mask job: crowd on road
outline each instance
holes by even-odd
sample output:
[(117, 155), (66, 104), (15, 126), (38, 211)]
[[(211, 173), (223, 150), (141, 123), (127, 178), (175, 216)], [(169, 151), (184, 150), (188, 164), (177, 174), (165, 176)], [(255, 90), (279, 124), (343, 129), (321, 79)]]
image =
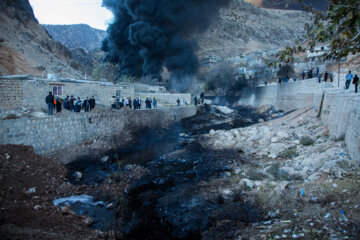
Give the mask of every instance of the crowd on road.
[(85, 113), (86, 112), (92, 111), (95, 107), (96, 103), (94, 96), (93, 95), (90, 99), (87, 97), (84, 99), (79, 98), (81, 97), (67, 96), (64, 100), (59, 97), (55, 97), (52, 93), (53, 92), (49, 92), (49, 95), (46, 96), (45, 101), (48, 107), (48, 115), (50, 116), (54, 114), (55, 109), (57, 113), (61, 113), (62, 109), (67, 110), (71, 112), (75, 112), (80, 113), (82, 108), (83, 109)]
[[(144, 101), (139, 98), (134, 98), (132, 101), (131, 97), (128, 97), (124, 99), (123, 97), (118, 97), (112, 96), (110, 100), (110, 104), (113, 109), (121, 109), (125, 107), (125, 108), (136, 109), (141, 109), (143, 102)], [(157, 107), (158, 100), (155, 97), (152, 99), (148, 97), (144, 102), (145, 103), (145, 107), (146, 109), (150, 109), (152, 108), (156, 109)]]

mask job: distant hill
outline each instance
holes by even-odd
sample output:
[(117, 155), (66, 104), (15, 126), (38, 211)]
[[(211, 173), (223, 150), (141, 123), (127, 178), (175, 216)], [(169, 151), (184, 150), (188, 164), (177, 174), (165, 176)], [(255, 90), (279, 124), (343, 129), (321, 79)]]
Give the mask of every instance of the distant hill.
[(83, 69), (72, 57), (70, 50), (60, 43), (55, 41), (48, 33), (38, 22), (35, 17), (31, 6), (27, 0), (0, 0), (0, 75), (21, 74), (31, 74), (40, 75), (49, 73), (53, 73), (63, 77), (77, 77), (82, 75)]
[(198, 55), (201, 57), (214, 56), (218, 57), (237, 56), (248, 53), (270, 49), (274, 49), (294, 44), (296, 40), (305, 37), (304, 24), (310, 20), (310, 14), (304, 11), (284, 10), (260, 8), (242, 0), (233, 0), (229, 7), (221, 10), (219, 15), (214, 21), (207, 32), (198, 36), (199, 46)]
[(71, 49), (81, 48), (88, 52), (89, 52), (95, 49), (100, 49), (102, 42), (106, 35), (105, 31), (93, 28), (88, 25), (84, 24), (75, 24), (73, 25), (43, 25), (49, 33), (55, 40), (60, 42), (66, 46)]

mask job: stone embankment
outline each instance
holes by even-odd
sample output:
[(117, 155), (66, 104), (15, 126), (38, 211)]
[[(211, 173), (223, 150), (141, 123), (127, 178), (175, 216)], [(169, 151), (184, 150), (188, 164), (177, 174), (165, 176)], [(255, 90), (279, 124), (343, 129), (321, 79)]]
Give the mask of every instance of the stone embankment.
[(241, 187), (241, 196), (246, 197), (247, 201), (261, 206), (266, 214), (264, 220), (238, 230), (237, 239), (248, 238), (263, 239), (356, 239), (359, 233), (359, 220), (360, 213), (358, 187), (360, 176), (358, 162), (351, 158), (346, 146), (344, 139), (332, 139), (327, 126), (317, 117), (318, 113), (312, 108), (303, 108), (277, 119), (243, 128), (236, 128), (229, 130), (213, 130), (199, 138), (204, 148), (220, 151), (230, 150), (236, 150), (240, 153), (244, 153), (244, 159), (241, 165), (230, 166), (226, 188), (222, 190), (222, 197), (226, 199), (232, 199)]
[(334, 87), (332, 83), (323, 83), (319, 84), (317, 79), (310, 79), (296, 82), (264, 87), (250, 88), (245, 88), (238, 104), (257, 106), (256, 107), (268, 104), (274, 105), (276, 109), (280, 109), (285, 111), (289, 111), (306, 107), (312, 107), (318, 112), (323, 123), (329, 130), (330, 136), (335, 139), (340, 139), (344, 138), (349, 152), (352, 159), (360, 161), (360, 94), (353, 93), (353, 90), (345, 90)]
[(166, 127), (175, 122), (187, 117), (195, 115), (196, 111), (195, 107), (180, 107), (176, 108), (168, 108), (147, 110), (131, 111), (113, 111), (98, 113), (71, 114), (61, 115), (58, 117), (34, 118), (28, 118), (4, 120), (0, 120), (0, 144), (12, 144), (32, 146), (37, 154), (48, 155), (53, 154), (62, 150), (83, 144), (91, 144), (102, 138), (106, 137), (107, 142), (125, 141), (124, 137), (128, 131), (140, 130), (143, 128), (156, 128)]

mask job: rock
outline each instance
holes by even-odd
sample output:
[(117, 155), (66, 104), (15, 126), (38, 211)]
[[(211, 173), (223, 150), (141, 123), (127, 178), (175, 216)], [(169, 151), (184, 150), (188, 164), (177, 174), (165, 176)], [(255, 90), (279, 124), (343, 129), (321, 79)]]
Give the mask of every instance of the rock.
[(277, 131), (277, 135), (276, 133), (277, 137), (279, 137), (280, 139), (284, 139), (289, 138), (289, 137), (288, 133), (287, 133), (283, 131), (279, 131), (278, 133)]
[(273, 159), (277, 158), (277, 155), (274, 153), (272, 153), (268, 155), (268, 157)]
[(104, 163), (108, 162), (109, 160), (109, 156), (105, 156), (101, 158), (101, 162)]
[(258, 123), (262, 123), (265, 122), (264, 119), (260, 118), (258, 119)]
[(7, 160), (11, 159), (10, 158), (10, 156), (7, 152), (5, 155)]
[(241, 174), (241, 169), (239, 168), (235, 168), (234, 171), (234, 173), (238, 175), (240, 172)]
[(255, 111), (260, 114), (268, 112), (274, 110), (274, 106), (270, 105), (264, 105), (260, 107)]
[(81, 172), (77, 171), (78, 172), (74, 172), (73, 176), (77, 179), (79, 180), (83, 178), (81, 177), (83, 177)]
[(218, 106), (214, 105), (213, 107), (217, 110), (224, 114), (230, 114), (234, 112), (235, 111), (225, 106)]
[(279, 141), (279, 138), (277, 137), (272, 137), (271, 140), (272, 143), (275, 143)]
[(34, 211), (35, 210), (37, 211), (41, 209), (41, 206), (39, 205), (35, 205), (34, 207)]
[(93, 220), (89, 217), (88, 217), (84, 219), (84, 223), (88, 226), (89, 226), (89, 227), (93, 225)]
[(231, 172), (227, 171), (225, 171), (225, 173), (224, 171), (222, 175), (225, 177), (230, 177), (231, 176)]
[(217, 133), (216, 132), (214, 129), (211, 129), (209, 133), (209, 134), (213, 135)]
[(114, 207), (114, 204), (112, 203), (110, 203), (105, 206), (107, 207), (105, 208), (110, 209)]
[(276, 118), (280, 116), (277, 112), (276, 114), (272, 114), (271, 117), (272, 118)]
[(63, 215), (76, 215), (74, 211), (73, 212), (70, 206), (71, 205), (65, 205), (67, 206), (61, 207), (61, 211)]
[(250, 188), (250, 189), (254, 188), (255, 185), (254, 182), (248, 179), (244, 178), (245, 179), (242, 179), (239, 183), (241, 186)]
[(32, 194), (36, 192), (36, 187), (32, 187), (34, 188), (31, 188), (27, 191), (31, 194)]
[(232, 193), (233, 192), (229, 189), (226, 189), (222, 190), (222, 192), (224, 195), (228, 195)]

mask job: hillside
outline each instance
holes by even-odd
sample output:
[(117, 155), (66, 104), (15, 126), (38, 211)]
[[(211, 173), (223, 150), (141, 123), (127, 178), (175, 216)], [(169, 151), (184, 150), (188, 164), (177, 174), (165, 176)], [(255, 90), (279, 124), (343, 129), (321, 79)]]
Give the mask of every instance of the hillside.
[(252, 52), (281, 47), (288, 44), (292, 44), (298, 39), (303, 37), (305, 33), (304, 25), (310, 18), (310, 14), (302, 11), (270, 9), (260, 8), (242, 0), (234, 0), (228, 9), (222, 9), (219, 17), (214, 22), (207, 32), (198, 37), (200, 48), (198, 53), (200, 57), (213, 56), (223, 57), (244, 54)]
[[(287, 1), (281, 0), (245, 0), (259, 7), (275, 9), (279, 9), (298, 10), (304, 10), (302, 4), (298, 2), (298, 0)], [(318, 10), (325, 10), (327, 6), (327, 0), (303, 0), (303, 4), (310, 6)]]
[(0, 75), (17, 74), (31, 74), (40, 75), (49, 73), (53, 73), (63, 77), (77, 77), (82, 75), (82, 68), (72, 59), (70, 51), (60, 43), (55, 41), (42, 26), (38, 24), (28, 0), (4, 0), (0, 2)]
[(42, 25), (47, 29), (49, 33), (55, 40), (60, 42), (70, 49), (81, 48), (88, 52), (89, 52), (95, 49), (99, 49), (102, 43), (102, 42), (106, 35), (105, 31), (93, 28), (88, 25), (84, 24), (75, 24), (73, 25)]

